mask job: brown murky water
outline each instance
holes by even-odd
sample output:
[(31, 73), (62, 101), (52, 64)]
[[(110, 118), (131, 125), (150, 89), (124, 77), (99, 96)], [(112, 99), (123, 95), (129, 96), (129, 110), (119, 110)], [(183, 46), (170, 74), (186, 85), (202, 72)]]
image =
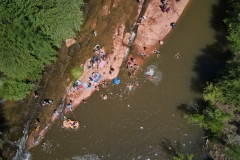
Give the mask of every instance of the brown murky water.
[[(203, 133), (197, 126), (187, 124), (186, 119), (183, 119), (183, 112), (177, 108), (184, 106), (201, 98), (201, 94), (197, 92), (202, 85), (196, 83), (199, 77), (196, 69), (202, 64), (197, 57), (204, 54), (208, 51), (207, 47), (215, 42), (215, 32), (211, 27), (210, 23), (213, 5), (217, 4), (217, 0), (210, 0), (206, 1), (190, 1), (183, 14), (179, 20), (176, 26), (164, 40), (164, 45), (160, 47), (161, 54), (161, 58), (157, 58), (153, 55), (145, 61), (144, 65), (141, 66), (134, 80), (128, 78), (124, 66), (119, 74), (122, 81), (120, 85), (113, 85), (111, 81), (108, 90), (101, 88), (99, 92), (96, 92), (88, 99), (86, 104), (81, 104), (73, 113), (68, 115), (72, 119), (77, 119), (80, 123), (81, 127), (76, 131), (70, 131), (62, 128), (62, 121), (58, 120), (50, 129), (44, 139), (48, 143), (47, 148), (43, 149), (40, 145), (38, 147), (31, 149), (32, 159), (36, 160), (49, 159), (97, 159), (112, 160), (135, 159), (170, 159), (174, 156), (176, 152), (185, 153), (191, 153), (195, 154), (195, 159), (203, 159), (204, 155), (202, 151)], [(101, 31), (104, 36), (94, 39), (90, 27), (95, 17), (99, 17), (99, 13), (91, 8), (101, 8), (104, 1), (99, 2), (95, 1), (90, 1), (84, 8), (89, 8), (87, 17), (93, 19), (85, 24), (83, 31), (80, 37), (84, 37), (84, 42), (73, 46), (68, 49), (63, 48), (59, 57), (66, 57), (65, 61), (60, 62), (57, 67), (48, 70), (50, 74), (45, 75), (46, 84), (42, 84), (42, 88), (49, 88), (49, 90), (43, 89), (44, 93), (40, 99), (47, 95), (53, 98), (58, 99), (56, 103), (57, 105), (61, 96), (55, 92), (63, 93), (64, 87), (70, 82), (66, 82), (71, 67), (82, 61), (81, 58), (91, 55), (92, 48), (97, 42), (111, 52), (111, 34), (107, 34), (119, 19), (131, 19), (131, 14), (135, 15), (137, 6), (135, 1), (130, 2), (125, 0), (117, 10), (111, 10), (112, 17), (106, 18), (102, 17), (101, 25), (97, 23), (97, 28), (98, 33), (106, 24), (108, 28)], [(127, 82), (140, 84), (133, 91), (129, 92), (126, 88)], [(145, 73), (153, 68), (155, 77), (151, 80), (147, 79)], [(107, 94), (108, 98), (105, 102), (100, 97), (101, 93)], [(173, 57), (178, 51), (180, 54), (180, 59), (174, 59)], [(127, 20), (126, 24), (130, 27), (134, 22)], [(53, 112), (51, 107), (48, 112)], [(51, 80), (57, 77), (59, 80)], [(68, 55), (63, 53), (68, 52)]]

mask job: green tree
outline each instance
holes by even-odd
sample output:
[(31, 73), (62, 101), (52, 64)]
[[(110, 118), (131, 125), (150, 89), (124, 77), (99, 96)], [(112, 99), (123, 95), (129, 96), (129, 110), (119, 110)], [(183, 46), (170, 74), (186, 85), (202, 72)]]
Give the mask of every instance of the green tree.
[(192, 160), (194, 156), (193, 154), (184, 154), (178, 153), (178, 157), (174, 157), (173, 160)]
[(226, 153), (228, 157), (234, 160), (240, 160), (240, 146), (238, 145), (234, 145), (230, 146), (230, 147), (227, 151)]
[[(0, 51), (0, 71), (5, 80), (6, 80), (5, 85), (2, 89), (7, 89), (6, 91), (2, 91), (2, 96), (8, 100), (9, 95), (4, 95), (13, 91), (19, 91), (25, 95), (30, 91), (25, 89), (21, 91), (17, 85), (10, 85), (11, 90), (9, 90), (8, 80), (12, 83), (13, 81), (18, 82), (21, 87), (24, 82), (28, 90), (31, 83), (41, 78), (41, 73), (45, 66), (50, 64), (56, 60), (56, 49), (62, 45), (63, 40), (75, 36), (75, 33), (80, 30), (80, 27), (83, 22), (83, 16), (80, 9), (83, 4), (83, 0), (73, 0), (71, 1), (59, 0), (41, 1), (35, 0), (0, 0), (0, 12), (1, 10), (0, 19)], [(15, 99), (16, 95), (11, 97)], [(17, 86), (17, 90), (13, 88)]]
[(204, 110), (202, 114), (190, 114), (184, 117), (188, 118), (188, 122), (191, 123), (195, 123), (199, 124), (200, 127), (205, 127), (205, 128), (210, 130), (214, 135), (215, 137), (219, 138), (221, 134), (221, 132), (224, 126), (224, 122), (232, 118), (234, 116), (230, 113), (223, 113), (223, 111), (219, 109), (216, 109), (208, 107), (206, 110)]
[(32, 83), (24, 81), (20, 81), (9, 79), (5, 81), (1, 87), (0, 85), (0, 96), (2, 96), (6, 99), (9, 99), (20, 100), (26, 97), (26, 95), (30, 93), (32, 88), (34, 85)]
[(234, 53), (239, 52), (240, 50), (240, 26), (239, 28), (240, 20), (240, 1), (236, 0), (230, 0), (228, 1), (229, 5), (229, 9), (230, 8), (227, 12), (228, 12), (228, 17), (223, 21), (227, 24), (229, 35), (227, 37), (228, 40), (232, 43), (230, 47), (231, 51)]

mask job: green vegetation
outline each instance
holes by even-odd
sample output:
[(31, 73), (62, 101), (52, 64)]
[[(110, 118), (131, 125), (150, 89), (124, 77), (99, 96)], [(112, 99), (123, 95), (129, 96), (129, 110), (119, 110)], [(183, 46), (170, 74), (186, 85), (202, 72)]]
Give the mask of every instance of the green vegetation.
[(179, 153), (178, 152), (178, 157), (174, 157), (173, 160), (192, 160), (194, 156), (193, 154), (185, 154), (187, 155)]
[(50, 64), (56, 60), (57, 48), (61, 46), (63, 41), (68, 38), (74, 37), (76, 32), (80, 30), (80, 27), (83, 22), (83, 16), (80, 9), (83, 4), (83, 0), (74, 0), (70, 1), (60, 0), (40, 1), (34, 0), (18, 0), (14, 1), (8, 0), (0, 0), (0, 29), (1, 27), (0, 36), (0, 80), (3, 84), (0, 85), (0, 96), (6, 99), (11, 99), (18, 100), (23, 98), (29, 93), (33, 86), (33, 83), (41, 78), (41, 73), (45, 66)]
[(221, 132), (224, 126), (224, 122), (234, 117), (233, 116), (231, 113), (223, 113), (223, 111), (219, 109), (215, 109), (213, 108), (209, 107), (203, 111), (204, 112), (200, 114), (196, 113), (197, 114), (191, 114), (187, 116), (188, 118), (188, 122), (191, 123), (195, 123), (199, 124), (200, 127), (205, 127), (205, 128), (210, 130), (216, 138), (219, 138), (221, 136)]
[[(232, 53), (233, 57), (227, 62), (226, 67), (222, 72), (222, 77), (217, 79), (212, 83), (208, 83), (208, 86), (204, 90), (203, 97), (210, 105), (200, 113), (194, 113), (187, 116), (190, 123), (196, 123), (210, 131), (208, 137), (212, 140), (216, 139), (214, 138), (221, 139), (225, 142), (224, 146), (230, 145), (231, 147), (227, 150), (226, 155), (230, 158), (234, 160), (240, 160), (240, 145), (230, 144), (234, 142), (227, 140), (228, 135), (221, 136), (222, 130), (226, 124), (229, 125), (226, 121), (231, 121), (234, 117), (232, 111), (234, 111), (235, 116), (239, 114), (240, 108), (240, 48), (240, 0), (229, 0), (228, 3), (229, 4), (228, 17), (224, 21), (227, 26), (228, 30), (228, 36), (226, 36), (230, 43), (229, 49)], [(226, 109), (223, 113), (222, 106), (227, 105), (232, 109)], [(233, 131), (230, 129), (230, 134)], [(238, 120), (234, 119), (238, 122), (239, 124)]]
[(83, 67), (76, 67), (72, 69), (73, 82), (74, 82), (81, 76), (82, 76), (84, 69)]
[(240, 155), (239, 157), (240, 153), (240, 146), (238, 145), (232, 145), (227, 151), (226, 153), (228, 157), (234, 160), (240, 160)]

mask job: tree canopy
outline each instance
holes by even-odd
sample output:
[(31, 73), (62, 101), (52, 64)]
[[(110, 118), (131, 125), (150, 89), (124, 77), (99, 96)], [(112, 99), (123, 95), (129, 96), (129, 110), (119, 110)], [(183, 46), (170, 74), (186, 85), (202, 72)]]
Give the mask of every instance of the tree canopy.
[[(68, 38), (74, 37), (76, 33), (80, 30), (80, 27), (83, 22), (83, 15), (80, 9), (83, 4), (83, 0), (73, 0), (71, 1), (59, 0), (41, 1), (35, 0), (0, 0), (0, 12), (1, 10), (0, 19), (0, 51), (0, 72), (1, 78), (4, 83), (1, 87), (0, 96), (9, 99), (15, 99), (14, 96), (10, 97), (5, 95), (8, 93), (15, 94), (21, 94), (15, 91), (21, 91), (19, 85), (22, 86), (26, 85), (31, 86), (30, 84), (41, 77), (41, 73), (45, 66), (56, 60), (57, 49), (61, 46), (63, 41)], [(23, 99), (32, 87), (26, 87), (28, 91), (22, 89), (23, 95), (21, 96)]]

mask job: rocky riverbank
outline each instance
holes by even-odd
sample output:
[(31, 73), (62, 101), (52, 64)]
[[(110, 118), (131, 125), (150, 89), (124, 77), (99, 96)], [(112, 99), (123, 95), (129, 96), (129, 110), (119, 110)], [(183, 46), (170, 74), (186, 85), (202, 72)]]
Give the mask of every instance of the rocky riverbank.
[[(66, 89), (66, 103), (70, 102), (71, 99), (73, 109), (77, 107), (82, 101), (90, 96), (95, 90), (95, 86), (97, 86), (104, 80), (112, 80), (117, 76), (122, 65), (123, 61), (127, 54), (127, 49), (131, 46), (135, 48), (135, 52), (127, 56), (127, 60), (139, 66), (144, 62), (144, 59), (154, 53), (154, 49), (159, 47), (159, 42), (164, 40), (163, 38), (172, 30), (181, 14), (186, 6), (189, 0), (173, 1), (166, 1), (162, 2), (158, 0), (152, 0), (148, 1), (144, 1), (138, 4), (138, 12), (134, 19), (131, 22), (131, 27), (130, 31), (127, 31), (127, 27), (124, 18), (120, 18), (117, 23), (113, 25), (112, 30), (111, 40), (110, 44), (104, 43), (100, 44), (100, 47), (106, 55), (106, 59), (102, 59), (99, 57), (100, 53), (95, 55), (100, 60), (104, 60), (104, 65), (100, 67), (98, 63), (99, 61), (93, 64), (97, 66), (94, 67), (89, 63), (91, 59), (87, 59), (85, 63), (80, 62), (78, 65), (82, 65), (84, 68), (84, 74), (78, 79), (83, 85), (83, 87), (77, 90), (73, 89), (71, 83)], [(46, 134), (46, 125), (42, 125), (40, 127), (33, 130), (30, 134), (26, 145), (30, 148), (36, 145), (36, 139), (38, 139)], [(115, 0), (113, 4), (107, 3), (102, 5), (101, 12), (102, 19), (106, 19), (112, 15), (111, 11), (117, 8), (120, 4), (122, 0)], [(91, 23), (86, 25), (91, 26), (91, 30), (97, 31), (98, 33), (95, 37), (94, 43), (98, 39), (106, 38), (104, 34), (105, 29), (103, 25), (99, 27), (100, 20), (96, 19)], [(79, 43), (84, 47), (94, 56), (93, 49), (95, 45), (90, 46), (85, 44), (86, 40), (83, 33), (79, 39)], [(103, 75), (96, 83), (88, 79), (93, 76), (93, 72)], [(52, 117), (48, 116), (48, 120), (44, 120), (47, 125), (52, 124), (57, 117), (54, 114)], [(64, 113), (67, 114), (69, 108), (65, 107)], [(134, 41), (131, 37), (133, 34), (137, 35)], [(133, 5), (130, 5), (130, 10), (134, 10)], [(84, 84), (91, 84), (88, 87), (84, 87)], [(49, 112), (50, 109), (44, 110), (44, 112)], [(134, 57), (134, 61), (130, 59)], [(102, 31), (102, 33), (98, 32)]]

